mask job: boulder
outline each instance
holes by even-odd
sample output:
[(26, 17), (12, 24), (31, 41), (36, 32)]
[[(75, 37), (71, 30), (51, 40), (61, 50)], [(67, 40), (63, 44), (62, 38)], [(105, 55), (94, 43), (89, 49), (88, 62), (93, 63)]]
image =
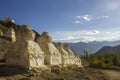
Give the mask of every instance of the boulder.
[(15, 66), (20, 66), (20, 67), (29, 69), (35, 67), (43, 67), (44, 65), (44, 56), (45, 56), (43, 51), (41, 49), (37, 43), (29, 40), (30, 41), (21, 41), (13, 43), (14, 44), (10, 47), (12, 48), (9, 48), (8, 52), (5, 57), (6, 61), (6, 64), (12, 66), (12, 65)]

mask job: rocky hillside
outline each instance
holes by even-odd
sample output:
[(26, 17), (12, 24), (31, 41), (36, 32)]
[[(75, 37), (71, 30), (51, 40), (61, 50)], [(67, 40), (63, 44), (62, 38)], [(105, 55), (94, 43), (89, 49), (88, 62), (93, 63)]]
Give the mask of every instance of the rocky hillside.
[(109, 54), (120, 53), (120, 45), (118, 46), (113, 46), (115, 47), (109, 46), (105, 46), (102, 48), (97, 52), (95, 53), (98, 54)]

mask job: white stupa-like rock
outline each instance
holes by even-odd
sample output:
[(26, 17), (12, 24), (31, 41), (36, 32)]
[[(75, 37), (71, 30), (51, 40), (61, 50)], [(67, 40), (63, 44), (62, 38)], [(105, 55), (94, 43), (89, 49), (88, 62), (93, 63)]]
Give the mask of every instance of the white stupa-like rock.
[(48, 65), (58, 65), (62, 64), (61, 61), (61, 53), (60, 53), (52, 42), (52, 38), (49, 36), (48, 32), (43, 32), (41, 36), (37, 37), (37, 42), (41, 48), (45, 53), (46, 57), (45, 55), (45, 64)]

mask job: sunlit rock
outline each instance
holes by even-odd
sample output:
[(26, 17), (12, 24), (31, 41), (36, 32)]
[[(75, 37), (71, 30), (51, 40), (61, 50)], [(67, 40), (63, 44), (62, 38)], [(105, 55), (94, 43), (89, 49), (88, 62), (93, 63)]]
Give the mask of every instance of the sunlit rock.
[(13, 42), (17, 41), (16, 40), (15, 31), (11, 26), (8, 30), (7, 28), (7, 32), (3, 35), (7, 38), (8, 38)]
[(45, 53), (46, 57), (45, 55), (45, 64), (48, 65), (60, 65), (61, 63), (61, 53), (60, 53), (52, 42), (52, 38), (49, 36), (48, 32), (43, 32), (41, 36), (38, 36), (36, 42), (37, 40), (37, 42), (41, 48)]
[(19, 26), (17, 30), (16, 31), (16, 37), (17, 41), (25, 41), (30, 40), (34, 41), (35, 40), (35, 36), (36, 36), (35, 32), (31, 30), (31, 28), (27, 25), (22, 25), (24, 26)]
[(6, 55), (5, 60), (6, 58), (6, 64), (12, 66), (13, 65), (14, 66), (18, 66), (29, 69), (35, 67), (44, 67), (45, 66), (44, 63), (44, 56), (45, 56), (43, 51), (42, 51), (37, 43), (32, 41), (21, 41), (17, 42), (13, 43), (13, 44)]

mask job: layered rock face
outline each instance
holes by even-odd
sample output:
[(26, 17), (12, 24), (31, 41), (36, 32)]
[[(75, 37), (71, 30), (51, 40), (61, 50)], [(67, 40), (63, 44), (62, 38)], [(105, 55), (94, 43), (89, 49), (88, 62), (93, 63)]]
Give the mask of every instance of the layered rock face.
[(6, 64), (9, 65), (22, 66), (20, 67), (26, 68), (39, 67), (44, 66), (44, 52), (42, 51), (37, 43), (29, 40), (30, 41), (27, 41), (15, 42), (8, 51), (8, 54), (6, 56)]
[(60, 53), (52, 42), (52, 38), (49, 36), (48, 32), (43, 32), (41, 36), (37, 37), (37, 42), (41, 48), (45, 53), (45, 64), (48, 65), (60, 65), (61, 63), (61, 53)]

